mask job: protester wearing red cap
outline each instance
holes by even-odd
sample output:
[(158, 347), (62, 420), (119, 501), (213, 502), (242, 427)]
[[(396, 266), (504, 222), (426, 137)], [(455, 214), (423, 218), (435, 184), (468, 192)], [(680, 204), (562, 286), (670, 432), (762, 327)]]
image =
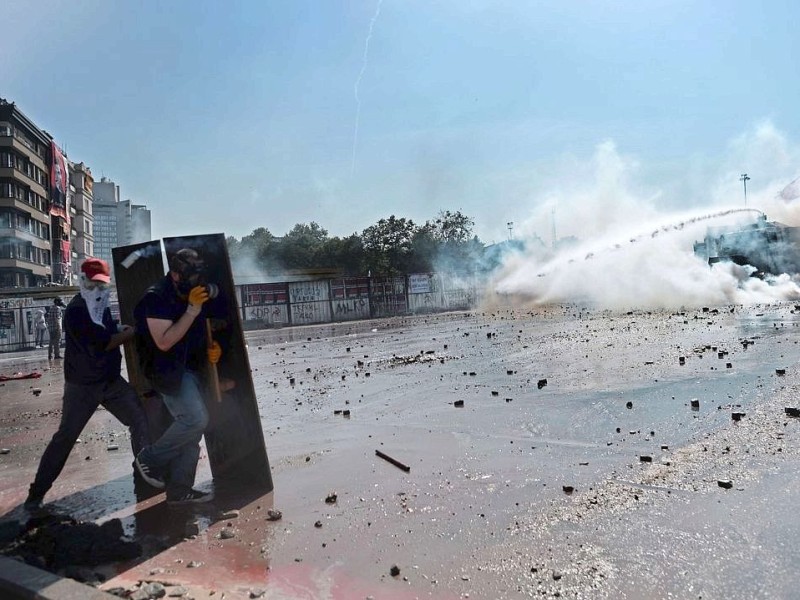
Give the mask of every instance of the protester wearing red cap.
[(88, 258), (81, 264), (81, 270), (88, 280), (109, 283), (111, 279), (109, 266), (107, 262), (98, 258)]
[(25, 504), (26, 510), (35, 511), (41, 508), (44, 497), (61, 472), (73, 447), (86, 424), (99, 405), (103, 406), (121, 422), (129, 428), (133, 453), (135, 457), (149, 442), (146, 416), (136, 392), (121, 376), (121, 345), (133, 339), (134, 331), (131, 326), (118, 324), (112, 317), (109, 307), (110, 285), (110, 268), (104, 260), (89, 257), (81, 266), (80, 292), (69, 303), (64, 313), (65, 347), (64, 377), (65, 382), (60, 425), (44, 452)]

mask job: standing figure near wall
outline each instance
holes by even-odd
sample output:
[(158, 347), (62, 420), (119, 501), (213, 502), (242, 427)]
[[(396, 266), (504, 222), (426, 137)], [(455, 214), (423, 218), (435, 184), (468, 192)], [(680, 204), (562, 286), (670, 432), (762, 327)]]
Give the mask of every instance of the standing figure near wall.
[(61, 359), (61, 347), (62, 327), (64, 303), (58, 296), (53, 300), (53, 304), (49, 309), (46, 316), (46, 323), (49, 333), (48, 359)]
[(40, 309), (37, 309), (34, 314), (33, 324), (35, 336), (35, 348), (44, 348), (44, 342), (48, 329), (46, 322), (44, 310)]

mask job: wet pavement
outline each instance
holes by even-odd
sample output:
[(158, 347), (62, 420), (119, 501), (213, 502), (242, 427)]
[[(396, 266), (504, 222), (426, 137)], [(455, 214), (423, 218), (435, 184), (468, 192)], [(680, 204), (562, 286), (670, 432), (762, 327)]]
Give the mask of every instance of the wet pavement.
[[(800, 578), (791, 571), (800, 551), (800, 522), (790, 509), (799, 487), (798, 420), (785, 417), (784, 408), (798, 402), (798, 321), (792, 304), (612, 314), (569, 305), (516, 311), (501, 309), (247, 333), (249, 354), (275, 486), (274, 494), (216, 486), (214, 503), (192, 509), (167, 509), (163, 496), (133, 485), (130, 445), (124, 428), (102, 409), (94, 416), (46, 500), (53, 510), (98, 523), (119, 518), (127, 535), (144, 547), (142, 557), (97, 569), (106, 579), (101, 588), (130, 588), (145, 580), (183, 586), (193, 598), (457, 598), (596, 597), (619, 598), (708, 597), (790, 597)], [(39, 351), (0, 357), (0, 375), (41, 370), (43, 378), (0, 383), (0, 446), (10, 451), (0, 455), (0, 514), (4, 523), (28, 518), (20, 507), (42, 451), (58, 424), (63, 373)], [(197, 478), (200, 488), (215, 488), (204, 452)], [(376, 450), (408, 467), (406, 471), (377, 455)], [(268, 520), (272, 507), (283, 512), (282, 520)]]

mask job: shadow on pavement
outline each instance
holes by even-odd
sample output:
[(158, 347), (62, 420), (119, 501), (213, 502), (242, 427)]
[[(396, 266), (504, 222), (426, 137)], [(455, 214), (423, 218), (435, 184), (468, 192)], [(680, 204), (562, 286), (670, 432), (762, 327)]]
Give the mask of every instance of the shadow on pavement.
[[(21, 504), (0, 517), (0, 553), (21, 556), (32, 566), (82, 581), (103, 580), (109, 575), (119, 576), (181, 544), (191, 545), (187, 553), (200, 563), (209, 552), (208, 529), (223, 520), (237, 519), (242, 509), (251, 506), (268, 520), (279, 520), (280, 513), (273, 510), (274, 492), (265, 493), (249, 484), (237, 481), (205, 482), (198, 487), (214, 490), (215, 499), (207, 503), (176, 507), (167, 506), (164, 494), (127, 475), (68, 495), (46, 504), (41, 510), (30, 514)], [(140, 576), (132, 573), (128, 580), (142, 580)], [(197, 586), (214, 582), (196, 581)], [(198, 570), (196, 579), (203, 576)], [(42, 585), (51, 585), (43, 580)]]

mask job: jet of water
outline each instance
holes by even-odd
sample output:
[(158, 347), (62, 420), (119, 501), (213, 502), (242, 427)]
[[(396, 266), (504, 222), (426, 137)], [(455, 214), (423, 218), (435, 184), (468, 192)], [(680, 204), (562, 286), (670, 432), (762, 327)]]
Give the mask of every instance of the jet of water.
[(361, 106), (359, 91), (360, 84), (368, 64), (369, 45), (372, 37), (374, 26), (380, 13), (383, 0), (378, 0), (375, 12), (370, 22), (367, 36), (365, 42), (361, 68), (354, 86), (354, 95), (356, 103), (356, 111), (354, 131), (351, 170), (352, 175), (355, 170), (355, 164), (358, 136)]

